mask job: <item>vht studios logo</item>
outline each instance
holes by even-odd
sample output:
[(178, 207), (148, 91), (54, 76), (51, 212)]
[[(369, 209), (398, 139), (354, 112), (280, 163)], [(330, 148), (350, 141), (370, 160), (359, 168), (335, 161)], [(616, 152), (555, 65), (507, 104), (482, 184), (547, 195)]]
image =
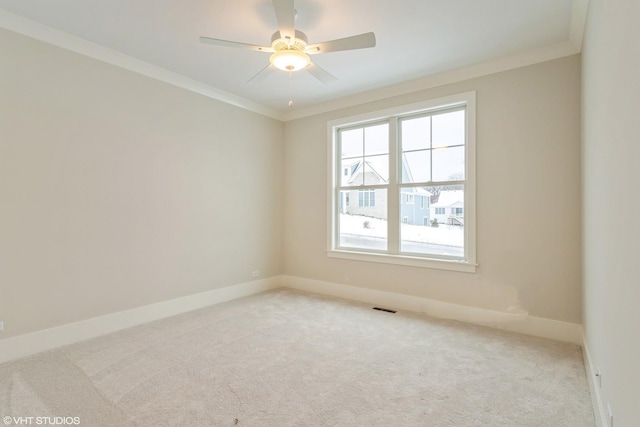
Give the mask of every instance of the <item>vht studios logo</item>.
[(6, 425), (80, 425), (80, 417), (59, 417), (57, 416), (53, 417), (35, 416), (26, 417), (4, 416), (3, 419), (3, 423)]

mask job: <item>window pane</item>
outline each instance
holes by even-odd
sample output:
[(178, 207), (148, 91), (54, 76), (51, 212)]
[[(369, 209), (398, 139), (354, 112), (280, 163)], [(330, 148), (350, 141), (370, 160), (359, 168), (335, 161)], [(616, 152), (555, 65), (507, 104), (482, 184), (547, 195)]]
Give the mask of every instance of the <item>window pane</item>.
[[(472, 272), (475, 261), (475, 237), (468, 232), (475, 231), (474, 206), (464, 206), (464, 188), (474, 189), (475, 181), (468, 182), (466, 161), (476, 161), (467, 157), (474, 154), (475, 143), (473, 129), (467, 129), (467, 110), (472, 118), (476, 112), (466, 104), (474, 99), (464, 94), (454, 98), (448, 98), (438, 107), (433, 100), (412, 106), (404, 112), (392, 115), (378, 112), (349, 123), (340, 119), (329, 123), (337, 130), (329, 150), (335, 155), (330, 166), (335, 174), (331, 217), (331, 236), (329, 256), (352, 258), (346, 252), (361, 253), (355, 258), (410, 265), (418, 265)], [(440, 263), (429, 261), (437, 258), (462, 261), (462, 263)], [(393, 223), (388, 223), (388, 212), (393, 217)]]
[(438, 149), (432, 151), (433, 161), (433, 181), (441, 181), (464, 180), (465, 166), (465, 150), (464, 146), (459, 147)]
[(368, 156), (380, 154), (388, 154), (389, 150), (389, 126), (386, 122), (385, 124), (364, 128), (365, 136), (365, 155)]
[[(339, 243), (340, 247), (357, 248), (372, 250), (387, 250), (387, 189), (375, 189), (355, 190), (340, 191), (339, 210)], [(351, 202), (347, 205), (347, 193), (350, 201), (358, 200), (358, 204)]]
[(465, 111), (462, 110), (449, 113), (439, 114), (432, 116), (432, 139), (433, 137), (432, 148), (460, 145), (464, 145), (465, 141)]
[(427, 150), (423, 151), (419, 151), (406, 153), (403, 153), (402, 170), (402, 177), (401, 182), (405, 183), (420, 182), (427, 182), (431, 180), (431, 169), (430, 162), (431, 150)]
[(360, 157), (363, 155), (363, 130), (362, 128), (356, 129), (344, 131), (341, 132), (341, 158)]
[(417, 150), (430, 148), (430, 117), (423, 117), (419, 118), (402, 120), (401, 125), (402, 147), (403, 151)]
[(365, 172), (365, 185), (370, 185), (387, 184), (389, 179), (389, 155), (381, 155), (377, 156), (366, 157), (364, 168)]
[(364, 177), (362, 165), (362, 158), (357, 158), (355, 159), (343, 159), (341, 162), (340, 174), (341, 178), (341, 186), (358, 186), (364, 184)]
[[(425, 254), (460, 258), (464, 257), (464, 218), (462, 214), (464, 203), (464, 186), (434, 187), (422, 187), (402, 188), (404, 193), (412, 192), (417, 203), (409, 204), (405, 203), (406, 197), (401, 197), (400, 204), (400, 218), (408, 218), (401, 223), (401, 238), (400, 251), (406, 253)], [(421, 203), (417, 202), (417, 198), (424, 198), (425, 203), (423, 209)], [(450, 213), (452, 208), (454, 213)], [(458, 211), (462, 215), (457, 215)]]

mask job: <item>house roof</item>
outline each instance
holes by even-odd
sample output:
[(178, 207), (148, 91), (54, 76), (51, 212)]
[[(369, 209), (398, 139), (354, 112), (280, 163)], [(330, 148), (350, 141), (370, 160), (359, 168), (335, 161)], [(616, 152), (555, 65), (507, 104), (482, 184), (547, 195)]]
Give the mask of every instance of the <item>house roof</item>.
[(432, 208), (443, 207), (448, 207), (452, 206), (456, 204), (464, 204), (464, 191), (442, 191), (439, 196), (438, 202), (431, 205)]
[(374, 166), (369, 162), (358, 159), (354, 163), (346, 165), (344, 163), (343, 166), (349, 167), (350, 175), (348, 182), (348, 184), (352, 184), (354, 179), (358, 175), (363, 172), (363, 165), (366, 164), (377, 177), (380, 183), (387, 183), (388, 181), (383, 178), (380, 173), (378, 173)]

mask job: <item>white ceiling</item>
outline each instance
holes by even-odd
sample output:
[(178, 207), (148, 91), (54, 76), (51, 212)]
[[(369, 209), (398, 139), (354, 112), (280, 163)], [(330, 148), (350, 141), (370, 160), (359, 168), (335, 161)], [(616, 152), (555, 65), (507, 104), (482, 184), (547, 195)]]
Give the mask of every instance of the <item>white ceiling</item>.
[[(505, 58), (518, 58), (523, 64), (580, 52), (586, 0), (349, 0), (296, 0), (296, 28), (306, 33), (310, 44), (372, 31), (377, 35), (376, 48), (314, 55), (312, 60), (339, 79), (336, 83), (322, 84), (305, 71), (295, 72), (293, 82), (294, 110), (307, 111), (337, 100), (374, 92), (396, 85), (422, 81), (431, 76), (480, 64), (505, 62)], [(289, 85), (288, 73), (276, 71), (258, 84), (246, 81), (268, 64), (270, 54), (201, 44), (198, 39), (200, 35), (255, 44), (269, 46), (271, 36), (278, 28), (270, 0), (0, 0), (0, 26), (105, 60), (275, 117), (285, 118), (288, 113)]]

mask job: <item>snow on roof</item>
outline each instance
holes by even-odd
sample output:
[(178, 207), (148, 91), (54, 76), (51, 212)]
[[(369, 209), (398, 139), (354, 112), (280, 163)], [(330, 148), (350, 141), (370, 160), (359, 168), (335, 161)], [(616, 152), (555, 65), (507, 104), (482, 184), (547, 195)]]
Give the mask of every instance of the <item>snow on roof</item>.
[(349, 164), (343, 164), (344, 166), (348, 166), (350, 175), (348, 181), (349, 184), (353, 183), (355, 177), (362, 173), (363, 173), (363, 165), (366, 164), (371, 171), (376, 175), (380, 183), (385, 183), (387, 182), (368, 160), (363, 162), (359, 159), (353, 163)]
[(439, 207), (448, 207), (458, 203), (464, 203), (464, 191), (442, 191), (439, 196), (438, 202), (431, 205), (432, 208)]
[(416, 189), (415, 187), (415, 194), (423, 196), (431, 196), (432, 194), (428, 191), (421, 187), (417, 187)]

